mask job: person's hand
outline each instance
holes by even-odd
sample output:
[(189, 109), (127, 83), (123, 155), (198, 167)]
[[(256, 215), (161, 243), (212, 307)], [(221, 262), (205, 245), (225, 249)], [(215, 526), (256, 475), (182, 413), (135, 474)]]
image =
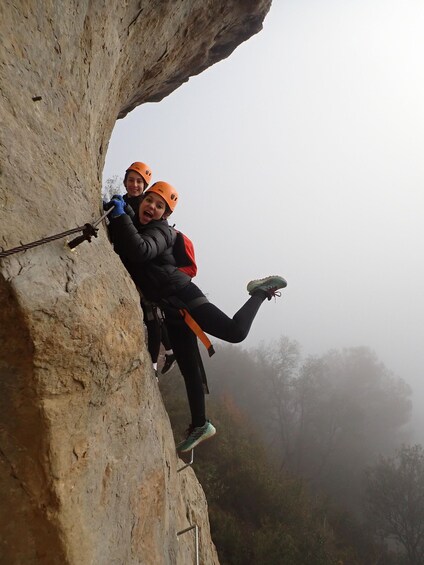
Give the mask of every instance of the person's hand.
[(110, 214), (111, 218), (115, 218), (124, 214), (125, 214), (125, 208), (126, 204), (122, 196), (123, 195), (115, 195), (107, 205), (108, 209), (113, 206), (114, 207)]

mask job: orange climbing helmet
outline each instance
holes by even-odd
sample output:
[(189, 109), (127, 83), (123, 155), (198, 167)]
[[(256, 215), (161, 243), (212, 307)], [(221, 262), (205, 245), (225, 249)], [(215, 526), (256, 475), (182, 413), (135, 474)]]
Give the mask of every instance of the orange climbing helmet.
[(178, 194), (174, 187), (168, 183), (163, 181), (159, 181), (154, 183), (151, 187), (146, 190), (144, 194), (151, 192), (155, 193), (162, 197), (170, 208), (171, 212), (175, 209), (178, 199)]
[(126, 169), (125, 179), (127, 175), (131, 170), (136, 172), (140, 174), (148, 185), (150, 183), (152, 176), (152, 172), (148, 165), (144, 163), (140, 162), (134, 162)]

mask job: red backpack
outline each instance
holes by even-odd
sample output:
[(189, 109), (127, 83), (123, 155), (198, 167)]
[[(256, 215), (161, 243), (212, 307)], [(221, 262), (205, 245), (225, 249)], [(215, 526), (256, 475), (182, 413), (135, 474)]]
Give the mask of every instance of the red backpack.
[(186, 235), (175, 229), (177, 237), (173, 247), (173, 255), (176, 260), (176, 264), (179, 269), (187, 274), (192, 278), (197, 274), (197, 267), (195, 257), (194, 246), (191, 240)]

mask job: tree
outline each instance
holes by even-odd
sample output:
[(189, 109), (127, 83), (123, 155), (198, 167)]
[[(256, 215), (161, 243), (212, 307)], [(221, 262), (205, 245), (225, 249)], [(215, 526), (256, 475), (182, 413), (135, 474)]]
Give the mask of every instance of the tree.
[[(381, 548), (356, 521), (345, 512), (341, 516), (326, 499), (311, 493), (304, 480), (276, 467), (272, 458), (272, 452), (257, 433), (256, 415), (242, 410), (235, 402), (235, 398), (227, 388), (225, 394), (208, 399), (208, 409), (219, 431), (216, 438), (199, 446), (196, 450), (193, 468), (205, 491), (208, 502), (212, 536), (222, 565), (306, 565), (335, 565), (342, 562), (346, 565), (374, 564), (395, 565), (389, 560), (385, 547)], [(183, 379), (174, 374), (161, 377), (160, 387), (174, 430), (184, 430), (187, 413)], [(248, 355), (245, 351), (237, 360), (236, 369)], [(238, 376), (227, 365), (228, 374)], [(251, 357), (246, 369), (254, 364)], [(214, 389), (217, 383), (210, 381)], [(256, 382), (261, 378), (256, 373)]]
[[(305, 565), (335, 565), (341, 559), (348, 565), (359, 565), (353, 548), (335, 538), (331, 525), (327, 521), (327, 511), (324, 503), (317, 496), (311, 496), (307, 487), (302, 480), (279, 470), (269, 459), (269, 451), (254, 429), (255, 425), (239, 409), (230, 395), (226, 395), (218, 400), (210, 402), (208, 407), (219, 430), (217, 438), (196, 448), (194, 469), (204, 489), (208, 502), (212, 536), (222, 565)], [(169, 377), (165, 375), (160, 382), (161, 391), (174, 429), (182, 428), (186, 422), (183, 378), (177, 380), (175, 374)]]
[(261, 383), (262, 391), (268, 405), (265, 412), (268, 420), (264, 427), (268, 436), (271, 436), (275, 446), (279, 445), (283, 464), (290, 464), (296, 456), (294, 454), (299, 432), (302, 425), (302, 415), (299, 409), (295, 391), (301, 356), (299, 343), (282, 335), (279, 340), (274, 341), (267, 347), (263, 344), (253, 353), (260, 368), (262, 375)]
[[(288, 436), (295, 439), (294, 431), (303, 430), (303, 459), (308, 461), (308, 452), (311, 448), (311, 427), (324, 418), (319, 417), (329, 392), (323, 373), (318, 377), (319, 369), (324, 371), (325, 365), (313, 359), (298, 370), (302, 385), (295, 389), (298, 358), (298, 345), (282, 338), (269, 350), (262, 348), (263, 355), (253, 355), (237, 346), (221, 346), (218, 354), (211, 359), (204, 357), (212, 392), (208, 400), (208, 411), (219, 432), (215, 439), (200, 446), (196, 451), (194, 469), (205, 491), (208, 501), (212, 533), (222, 564), (241, 565), (255, 564), (331, 565), (342, 562), (346, 565), (399, 565), (385, 545), (375, 540), (366, 524), (362, 524), (345, 509), (340, 509), (340, 498), (335, 504), (314, 493), (312, 497), (308, 486), (300, 476), (275, 464), (275, 454), (280, 451), (280, 444), (275, 441), (280, 416), (290, 423), (292, 418), (283, 414), (298, 415), (298, 427), (294, 426)], [(187, 408), (183, 380), (174, 374), (161, 377), (160, 388), (178, 441), (187, 423)], [(282, 390), (278, 390), (278, 381), (268, 374), (268, 361), (278, 366)], [(282, 389), (292, 398), (286, 405)], [(278, 409), (277, 398), (283, 403), (282, 411)], [(297, 403), (304, 405), (302, 410), (296, 408)], [(278, 392), (273, 399), (272, 390)]]
[(424, 561), (424, 451), (421, 445), (401, 447), (392, 458), (381, 457), (378, 463), (367, 470), (366, 479), (366, 495), (370, 511), (374, 519), (375, 528), (384, 538), (393, 540), (402, 546), (406, 552), (409, 565), (422, 565)]
[[(403, 381), (394, 375), (379, 361), (374, 352), (364, 346), (331, 353), (322, 358), (324, 369), (320, 365), (318, 374), (322, 379), (322, 387), (326, 391), (319, 412), (316, 411), (313, 429), (315, 434), (310, 445), (310, 451), (314, 450), (314, 444), (319, 450), (319, 482), (329, 492), (353, 508), (359, 504), (363, 469), (374, 463), (378, 454), (388, 454), (401, 445), (406, 436), (405, 424), (409, 421), (411, 408), (410, 389)], [(323, 438), (323, 443), (319, 442), (319, 437)]]
[[(283, 337), (267, 346), (262, 346), (253, 353), (254, 362), (249, 361), (249, 352), (244, 352), (245, 361), (238, 363), (241, 373), (237, 378), (237, 389), (232, 388), (233, 375), (231, 359), (227, 359), (220, 380), (225, 379), (225, 389), (233, 394), (235, 402), (255, 420), (255, 426), (269, 444), (272, 454), (281, 466), (310, 480), (312, 485), (327, 493), (350, 509), (360, 513), (363, 469), (375, 463), (378, 454), (388, 454), (408, 439), (405, 425), (409, 421), (411, 406), (409, 386), (389, 371), (370, 349), (362, 347), (330, 352), (320, 357), (310, 357), (302, 362), (299, 343)], [(214, 381), (214, 389), (220, 383)]]
[(109, 201), (114, 195), (121, 194), (125, 194), (125, 188), (123, 184), (123, 178), (118, 176), (117, 174), (112, 177), (108, 178), (105, 182), (104, 186), (102, 189), (102, 196), (104, 200)]
[(355, 517), (361, 521), (364, 517), (363, 494), (363, 469), (376, 463), (379, 454), (389, 455), (409, 440), (408, 427), (411, 409), (411, 390), (407, 384), (384, 366), (373, 351), (366, 347), (356, 347), (339, 351), (333, 350), (322, 356), (311, 356), (303, 361), (298, 342), (282, 337), (268, 345), (249, 351), (233, 345), (219, 347), (219, 353), (211, 359), (204, 360), (211, 386), (211, 399), (221, 400), (223, 396), (231, 397), (234, 406), (250, 420), (267, 448), (267, 453), (280, 468), (306, 478), (314, 491), (328, 495), (341, 507), (355, 513)]

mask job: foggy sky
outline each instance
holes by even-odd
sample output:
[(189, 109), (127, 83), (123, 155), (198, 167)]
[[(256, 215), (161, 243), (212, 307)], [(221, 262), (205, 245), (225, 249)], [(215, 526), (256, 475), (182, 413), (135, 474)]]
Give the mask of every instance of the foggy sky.
[(230, 57), (193, 78), (160, 103), (142, 105), (116, 124), (106, 159), (103, 179), (122, 174), (133, 160), (145, 161), (152, 167), (154, 179), (171, 182), (180, 193), (179, 205), (171, 220), (194, 240), (200, 273), (195, 281), (213, 301), (232, 316), (247, 297), (245, 286), (250, 279), (280, 273), (289, 280), (282, 299), (264, 304), (244, 345), (248, 347), (285, 335), (300, 342), (304, 355), (325, 353), (328, 349), (368, 345), (388, 368), (408, 382), (414, 389), (414, 423), (422, 443), (424, 439), (424, 299), (423, 295), (424, 255), (423, 189), (424, 173), (424, 2), (420, 0), (275, 0), (261, 32), (239, 47)]

